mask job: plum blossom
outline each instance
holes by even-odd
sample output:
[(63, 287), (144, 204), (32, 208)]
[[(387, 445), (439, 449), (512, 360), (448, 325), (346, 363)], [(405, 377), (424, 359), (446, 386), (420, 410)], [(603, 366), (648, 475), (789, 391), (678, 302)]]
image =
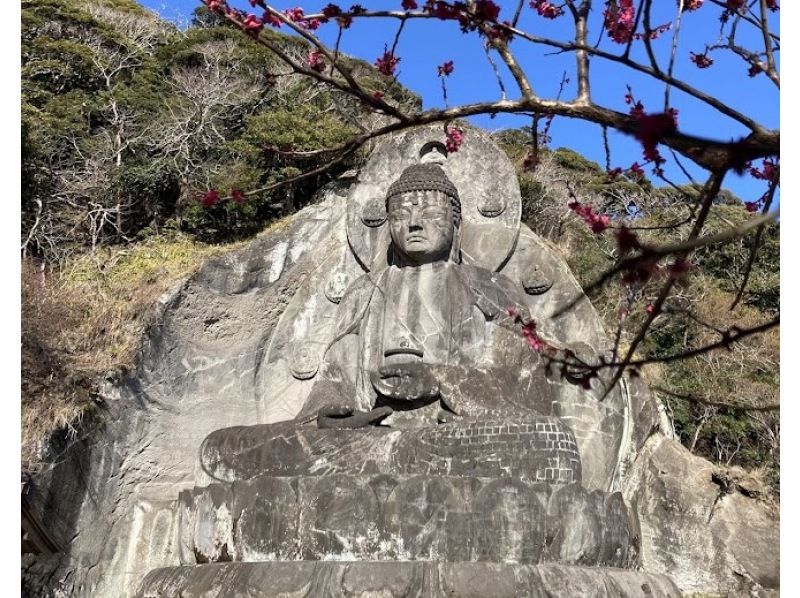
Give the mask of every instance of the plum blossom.
[(431, 14), (442, 20), (462, 19), (462, 10), (466, 9), (466, 5), (462, 3), (458, 3), (450, 4), (442, 0), (427, 0), (423, 9), (426, 13)]
[(463, 143), (463, 130), (457, 127), (454, 126), (446, 128), (446, 141), (445, 145), (448, 152), (452, 153), (457, 152), (460, 147)]
[(454, 66), (452, 60), (445, 62), (437, 67), (438, 74), (440, 77), (449, 76), (454, 70)]
[(624, 101), (631, 106), (629, 113), (636, 121), (636, 127), (633, 133), (634, 137), (640, 142), (643, 148), (643, 154), (646, 162), (651, 162), (655, 164), (657, 171), (665, 161), (658, 151), (657, 146), (665, 136), (677, 130), (677, 119), (678, 111), (672, 107), (663, 113), (646, 113), (642, 102), (634, 100), (630, 87)]
[(304, 20), (304, 12), (303, 8), (299, 7), (296, 7), (284, 10), (283, 13), (289, 21), (296, 22)]
[(342, 14), (342, 10), (338, 5), (331, 3), (327, 4), (322, 10), (323, 16), (327, 19), (335, 18)]
[(531, 349), (538, 352), (553, 348), (539, 336), (536, 329), (537, 327), (535, 320), (524, 321), (523, 317), (515, 307), (511, 306), (506, 309), (506, 314), (513, 319), (515, 323), (520, 325), (523, 337)]
[(393, 55), (390, 51), (386, 50), (383, 55), (377, 58), (375, 65), (380, 73), (386, 76), (390, 76), (394, 75), (395, 70), (401, 59)]
[(713, 59), (712, 59), (705, 53), (697, 54), (693, 52), (690, 52), (691, 60), (698, 68), (703, 69), (710, 67), (713, 63)]
[(402, 8), (405, 10), (409, 11), (410, 10), (414, 10), (418, 9), (417, 1), (413, 0), (403, 0), (402, 4)]
[(242, 25), (245, 32), (251, 35), (256, 36), (260, 33), (263, 28), (263, 24), (261, 20), (253, 14), (248, 14), (244, 20)]
[(262, 23), (266, 24), (276, 28), (280, 28), (282, 24), (281, 19), (276, 15), (268, 11), (265, 11), (262, 17)]
[(474, 6), (475, 18), (480, 21), (488, 21), (495, 22), (499, 16), (500, 8), (493, 0), (477, 0)]
[(704, 0), (689, 0), (684, 3), (684, 11), (695, 11), (702, 7)]
[(211, 189), (202, 197), (201, 202), (204, 207), (210, 207), (217, 204), (220, 200), (220, 196), (219, 192), (215, 189)]
[(644, 171), (638, 163), (639, 162), (634, 162), (628, 170), (628, 174), (633, 178), (641, 178), (645, 176)]
[(610, 219), (608, 215), (595, 213), (594, 208), (586, 204), (582, 204), (577, 201), (573, 201), (568, 204), (569, 208), (584, 221), (593, 233), (599, 234), (605, 231), (610, 224)]
[(609, 37), (614, 41), (618, 43), (628, 43), (632, 38), (635, 21), (635, 9), (633, 0), (618, 0), (609, 0), (604, 11), (604, 26)]
[(562, 7), (556, 6), (547, 0), (530, 0), (530, 7), (536, 10), (539, 15), (548, 19), (554, 19), (563, 15), (564, 11)]
[(309, 52), (307, 57), (306, 64), (309, 68), (317, 72), (322, 73), (326, 70), (327, 66), (323, 58), (323, 55), (321, 51), (316, 50)]
[(230, 195), (231, 201), (237, 204), (242, 204), (246, 202), (246, 197), (241, 190), (236, 188), (232, 188)]

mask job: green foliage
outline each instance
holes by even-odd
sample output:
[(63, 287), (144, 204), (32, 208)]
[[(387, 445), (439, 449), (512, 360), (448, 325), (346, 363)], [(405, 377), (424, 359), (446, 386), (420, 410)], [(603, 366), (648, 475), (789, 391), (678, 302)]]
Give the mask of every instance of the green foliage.
[(578, 172), (582, 174), (589, 173), (605, 173), (604, 169), (594, 162), (587, 159), (578, 153), (570, 149), (561, 147), (554, 150), (552, 155), (558, 165), (566, 169)]
[(177, 173), (168, 165), (156, 163), (137, 165), (125, 165), (114, 171), (111, 183), (111, 191), (121, 203), (135, 207), (133, 212), (127, 214), (128, 226), (136, 232), (146, 226), (157, 227), (168, 217), (173, 214), (180, 194), (180, 185)]

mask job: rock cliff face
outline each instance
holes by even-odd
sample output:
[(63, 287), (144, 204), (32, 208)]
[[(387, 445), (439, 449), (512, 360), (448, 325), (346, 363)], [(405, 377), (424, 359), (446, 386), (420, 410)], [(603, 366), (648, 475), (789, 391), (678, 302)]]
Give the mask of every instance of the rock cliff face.
[[(371, 252), (369, 236), (360, 249), (348, 240), (348, 191), (354, 180), (341, 180), (322, 191), (322, 199), (241, 250), (211, 261), (162, 300), (157, 318), (149, 331), (138, 369), (121, 383), (106, 387), (104, 416), (90, 434), (65, 448), (51, 468), (33, 479), (25, 499), (32, 519), (49, 531), (61, 552), (23, 559), (23, 580), (29, 596), (133, 596), (151, 569), (176, 566), (171, 574), (151, 581), (147, 595), (166, 595), (179, 586), (186, 596), (200, 595), (203, 584), (192, 590), (181, 566), (187, 554), (198, 562), (233, 560), (233, 551), (259, 550), (258, 540), (217, 542), (224, 529), (198, 529), (183, 534), (180, 512), (220, 507), (211, 479), (197, 464), (202, 439), (219, 428), (281, 421), (295, 417), (309, 391), (318, 362), (314, 338), (327, 334), (324, 314), (337, 304), (356, 264), (337, 261), (349, 245), (357, 256)], [(624, 562), (598, 538), (596, 560), (617, 566), (638, 562), (647, 574), (666, 574), (685, 592), (735, 592), (752, 587), (778, 588), (777, 522), (769, 507), (737, 491), (727, 495), (713, 479), (713, 465), (691, 454), (659, 431), (658, 406), (639, 382), (631, 381), (608, 405), (611, 428), (598, 431), (591, 426), (592, 409), (575, 398), (561, 417), (573, 427), (584, 464), (584, 485), (591, 491), (621, 491), (635, 515), (619, 526), (626, 533)], [(563, 565), (528, 566), (482, 563), (467, 574), (455, 572), (458, 567), (419, 562), (392, 569), (393, 578), (380, 580), (389, 595), (419, 594), (492, 595), (575, 595), (576, 588), (594, 588), (595, 596), (670, 596), (673, 587), (657, 575), (644, 582), (632, 572), (590, 573)], [(507, 247), (535, 254), (542, 269), (531, 273), (501, 254), (495, 267), (512, 273), (529, 291), (531, 313), (544, 321), (553, 308), (581, 291), (566, 265), (545, 243), (523, 226), (518, 238), (508, 240)], [(287, 592), (376, 592), (378, 569), (348, 565), (320, 567), (301, 562), (283, 577)], [(604, 350), (602, 324), (586, 299), (569, 314), (548, 324), (546, 330), (555, 340), (578, 340), (598, 351)], [(274, 571), (254, 563), (236, 570), (221, 562), (206, 571), (223, 585), (236, 578), (237, 587), (258, 591)], [(282, 551), (287, 530), (272, 528), (276, 549)], [(605, 436), (617, 439), (610, 450), (592, 442)], [(552, 550), (569, 552), (572, 543), (552, 540)], [(569, 511), (569, 501), (555, 501), (551, 508)], [(368, 216), (370, 196), (360, 199)], [(614, 511), (614, 505), (603, 504), (604, 513)], [(478, 486), (463, 492), (478, 494)]]

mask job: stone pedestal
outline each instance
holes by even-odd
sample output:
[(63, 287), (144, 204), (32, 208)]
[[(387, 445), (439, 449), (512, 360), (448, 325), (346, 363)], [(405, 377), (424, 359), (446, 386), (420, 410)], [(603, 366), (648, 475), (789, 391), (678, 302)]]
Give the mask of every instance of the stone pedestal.
[(280, 596), (323, 598), (327, 597), (436, 598), (440, 597), (479, 598), (680, 598), (680, 593), (671, 581), (663, 576), (609, 568), (591, 568), (560, 565), (541, 565), (537, 566), (493, 563), (375, 562), (362, 561), (358, 562), (286, 562), (217, 564), (159, 569), (148, 574), (139, 593), (139, 598), (243, 598), (262, 598)]

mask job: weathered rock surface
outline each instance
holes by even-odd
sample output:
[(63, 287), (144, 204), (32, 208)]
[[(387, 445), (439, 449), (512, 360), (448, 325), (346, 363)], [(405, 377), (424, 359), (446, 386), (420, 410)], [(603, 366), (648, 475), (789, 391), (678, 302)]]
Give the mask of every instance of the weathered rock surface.
[(182, 492), (178, 499), (181, 543), (180, 562), (185, 565), (232, 561), (239, 562), (335, 560), (392, 561), (432, 560), (497, 562), (529, 564), (554, 563), (625, 568), (635, 567), (640, 550), (638, 524), (617, 492), (606, 496), (598, 491), (589, 492), (576, 483), (554, 488), (541, 483), (504, 479), (428, 476), (395, 476), (385, 475), (332, 475), (321, 477), (263, 477), (232, 484), (217, 484)]
[(335, 562), (318, 561), (220, 564), (158, 570), (148, 574), (137, 597), (142, 598), (204, 598), (212, 595), (216, 598), (264, 598), (276, 596), (318, 597), (337, 596), (343, 597), (420, 598), (456, 597), (463, 598), (632, 598), (680, 598), (680, 593), (667, 577), (617, 569), (598, 569), (560, 565), (530, 566), (489, 563)]
[(746, 496), (734, 489), (731, 493), (714, 482), (715, 467), (709, 461), (693, 455), (677, 442), (658, 434), (651, 436), (638, 455), (625, 482), (624, 495), (633, 509), (637, 512), (641, 527), (642, 547), (641, 562), (646, 571), (668, 574), (684, 592), (744, 595), (752, 588), (778, 589), (779, 585), (779, 527), (776, 507)]

